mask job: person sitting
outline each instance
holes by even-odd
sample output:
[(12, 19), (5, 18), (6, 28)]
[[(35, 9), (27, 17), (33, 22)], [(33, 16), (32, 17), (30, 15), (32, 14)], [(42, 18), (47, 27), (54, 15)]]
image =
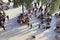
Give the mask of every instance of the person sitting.
[(23, 25), (23, 20), (22, 19), (19, 20), (21, 25), (22, 23)]
[(56, 12), (55, 17), (58, 17), (58, 13), (57, 14)]
[(32, 36), (32, 38), (37, 38), (34, 36)]
[(60, 27), (58, 26), (56, 26), (55, 31), (57, 31)]
[(19, 20), (21, 16), (19, 14), (18, 18)]
[(59, 29), (60, 27), (58, 26), (57, 25), (56, 29)]
[(60, 14), (59, 12), (59, 16), (60, 18)]
[(49, 21), (47, 24), (48, 25), (50, 25)]
[(48, 17), (52, 15), (48, 12), (47, 15)]
[(29, 18), (28, 16), (25, 20), (26, 23), (29, 27)]
[(52, 26), (49, 25), (47, 25), (46, 29), (48, 29)]
[(20, 14), (20, 17), (23, 18), (23, 14)]
[(51, 18), (47, 18), (46, 22), (51, 22)]

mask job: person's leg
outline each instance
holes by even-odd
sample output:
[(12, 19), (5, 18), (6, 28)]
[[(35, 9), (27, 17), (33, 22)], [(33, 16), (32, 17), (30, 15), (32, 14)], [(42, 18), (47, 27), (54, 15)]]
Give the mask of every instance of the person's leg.
[(5, 28), (3, 24), (2, 28), (5, 30)]
[(35, 16), (36, 18), (36, 14), (35, 12)]
[(27, 24), (29, 28), (29, 23), (27, 23)]
[(5, 20), (3, 20), (3, 25), (5, 22)]
[(9, 22), (9, 17), (8, 20)]
[(40, 23), (39, 26), (38, 28), (40, 28)]
[(31, 27), (32, 29), (32, 25), (31, 23)]

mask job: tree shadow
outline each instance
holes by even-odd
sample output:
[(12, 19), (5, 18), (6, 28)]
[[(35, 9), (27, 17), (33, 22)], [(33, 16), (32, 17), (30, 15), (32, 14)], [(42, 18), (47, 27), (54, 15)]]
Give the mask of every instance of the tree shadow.
[(25, 25), (19, 25), (17, 22), (17, 17), (13, 17), (15, 18), (10, 19), (8, 24), (5, 26), (6, 30), (0, 33), (0, 38), (4, 38), (7, 39), (18, 35), (21, 36), (29, 33), (33, 31), (36, 31), (37, 28), (32, 28), (32, 29), (28, 27)]
[[(55, 36), (56, 32), (55, 34), (54, 29), (56, 26), (56, 21), (55, 17), (52, 17), (52, 20), (50, 26), (51, 26), (50, 29), (45, 30), (44, 34), (43, 34), (42, 38), (45, 37), (47, 37), (48, 40), (55, 40)], [(41, 38), (40, 36), (39, 38)]]
[(17, 35), (21, 36), (25, 35), (33, 31), (33, 32), (37, 30), (38, 31), (34, 34), (37, 35), (43, 32), (42, 30), (40, 33), (39, 28), (38, 30), (36, 25), (34, 25), (34, 27), (32, 29), (28, 27), (25, 25), (21, 25), (17, 23), (17, 16), (9, 20), (9, 23), (4, 27), (6, 27), (6, 31), (1, 32), (0, 34), (0, 38), (3, 38), (8, 39), (12, 37), (19, 36)]

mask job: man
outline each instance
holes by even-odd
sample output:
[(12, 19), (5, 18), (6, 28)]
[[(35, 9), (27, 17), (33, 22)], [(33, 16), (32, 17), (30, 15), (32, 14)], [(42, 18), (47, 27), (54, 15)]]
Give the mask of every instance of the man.
[(26, 20), (26, 23), (29, 27), (29, 17), (28, 17), (24, 20)]
[(9, 21), (9, 16), (7, 16), (7, 20)]
[(2, 27), (5, 31), (5, 28), (3, 24), (1, 18), (0, 21), (0, 27)]

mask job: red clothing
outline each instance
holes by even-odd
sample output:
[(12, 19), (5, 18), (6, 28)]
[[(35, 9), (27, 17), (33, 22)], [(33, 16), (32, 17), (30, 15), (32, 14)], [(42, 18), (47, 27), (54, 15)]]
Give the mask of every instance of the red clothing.
[(21, 18), (20, 23), (21, 24), (23, 24), (23, 20)]

